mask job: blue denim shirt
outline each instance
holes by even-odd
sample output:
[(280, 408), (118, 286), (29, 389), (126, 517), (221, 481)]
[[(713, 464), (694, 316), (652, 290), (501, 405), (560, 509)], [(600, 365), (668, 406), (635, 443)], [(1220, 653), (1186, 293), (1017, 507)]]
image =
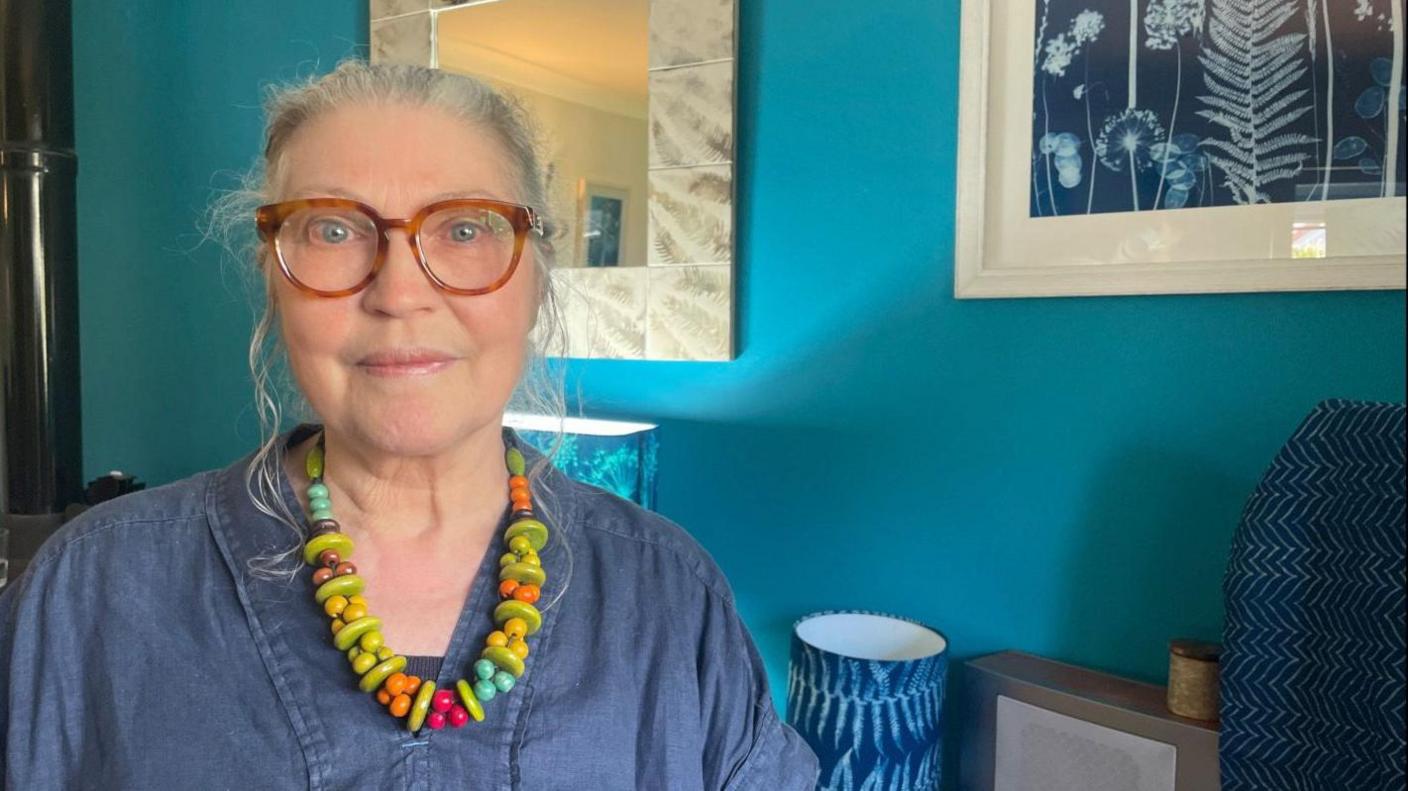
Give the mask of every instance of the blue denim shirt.
[[(679, 527), (616, 496), (547, 471), (552, 542), (540, 555), (549, 575), (543, 602), (568, 589), (556, 606), (547, 609), (518, 687), (488, 704), (486, 721), (412, 736), (370, 696), (359, 691), (344, 655), (335, 649), (305, 572), (288, 584), (253, 576), (246, 561), (288, 548), (292, 532), (254, 507), (244, 487), (246, 460), (101, 504), (64, 525), (39, 551), (27, 572), (0, 595), (0, 770), (11, 789), (671, 789), (814, 789), (816, 756), (775, 713), (760, 657), (736, 611), (727, 582), (709, 556)], [(492, 547), (479, 567), (454, 631), (437, 684), (443, 687), (466, 675), (492, 625), (499, 553)], [(281, 489), (293, 513), (302, 512), (289, 483), (281, 477)], [(311, 428), (303, 425), (280, 438), (282, 448)]]

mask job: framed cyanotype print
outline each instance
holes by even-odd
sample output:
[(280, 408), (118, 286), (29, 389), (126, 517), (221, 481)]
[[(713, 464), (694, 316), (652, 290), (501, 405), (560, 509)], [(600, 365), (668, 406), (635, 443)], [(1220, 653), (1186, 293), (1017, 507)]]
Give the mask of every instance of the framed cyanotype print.
[(1405, 171), (1408, 167), (1404, 95), (1404, 0), (998, 0), (988, 3), (964, 3), (955, 274), (956, 296), (978, 297), (1404, 288)]

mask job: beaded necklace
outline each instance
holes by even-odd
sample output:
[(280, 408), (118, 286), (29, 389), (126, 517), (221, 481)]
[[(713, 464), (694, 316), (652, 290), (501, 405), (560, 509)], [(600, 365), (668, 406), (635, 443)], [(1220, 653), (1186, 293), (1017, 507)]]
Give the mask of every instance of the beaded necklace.
[(374, 693), (378, 702), (415, 734), (425, 725), (434, 730), (463, 727), (471, 720), (484, 721), (484, 704), (512, 690), (524, 671), (529, 648), (524, 638), (540, 629), (543, 617), (535, 606), (546, 578), (538, 553), (548, 541), (548, 528), (535, 517), (522, 451), (510, 444), (506, 451), (512, 513), (503, 537), (508, 551), (500, 557), (499, 601), (492, 614), (498, 628), (487, 636), (480, 658), (473, 665), (474, 682), (458, 679), (454, 691), (436, 688), (434, 680), (405, 675), (407, 659), (384, 644), (380, 619), (370, 614), (363, 595), (364, 583), (352, 561), (353, 543), (333, 517), (328, 487), (323, 483), (325, 447), (323, 434), (306, 455), (309, 537), (304, 546), (304, 561), (316, 569), (312, 574), (315, 600), (331, 619), (332, 645), (346, 654), (363, 692)]

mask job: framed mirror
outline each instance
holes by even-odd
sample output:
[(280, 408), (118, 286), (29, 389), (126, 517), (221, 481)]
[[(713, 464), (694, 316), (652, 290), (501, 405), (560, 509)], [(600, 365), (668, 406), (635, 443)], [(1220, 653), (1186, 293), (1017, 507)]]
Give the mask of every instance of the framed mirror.
[(736, 0), (371, 0), (371, 61), (413, 63), (477, 76), (517, 96), (537, 119), (545, 136), (554, 210), (565, 230), (557, 242), (557, 269), (571, 357), (625, 359), (722, 361), (734, 358), (734, 260)]

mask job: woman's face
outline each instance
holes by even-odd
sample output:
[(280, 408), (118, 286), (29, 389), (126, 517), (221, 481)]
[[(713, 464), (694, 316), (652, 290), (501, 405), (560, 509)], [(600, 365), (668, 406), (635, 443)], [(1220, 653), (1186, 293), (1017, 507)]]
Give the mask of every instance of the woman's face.
[[(298, 290), (273, 265), (268, 267), (293, 374), (307, 399), (329, 429), (391, 454), (431, 455), (487, 426), (497, 426), (523, 366), (527, 341), (534, 321), (537, 288), (532, 243), (526, 244), (514, 276), (499, 290), (479, 296), (458, 296), (438, 290), (420, 269), (403, 230), (392, 230), (386, 259), (376, 279), (362, 291), (347, 297), (324, 298)], [(313, 197), (348, 197), (369, 205), (386, 218), (409, 218), (427, 204), (452, 197), (483, 197), (519, 202), (503, 148), (483, 130), (433, 108), (396, 105), (349, 105), (314, 118), (297, 131), (287, 144), (277, 172), (279, 200)], [(430, 352), (446, 361), (429, 366), (379, 366), (377, 356), (409, 351)]]

